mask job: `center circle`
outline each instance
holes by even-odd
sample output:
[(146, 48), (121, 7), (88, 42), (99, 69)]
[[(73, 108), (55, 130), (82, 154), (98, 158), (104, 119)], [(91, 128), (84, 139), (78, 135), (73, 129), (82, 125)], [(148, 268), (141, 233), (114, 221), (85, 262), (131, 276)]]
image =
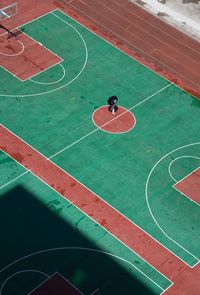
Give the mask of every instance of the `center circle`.
[(136, 119), (134, 115), (127, 109), (123, 107), (119, 106), (118, 105), (118, 110), (116, 111), (115, 116), (109, 111), (108, 106), (108, 105), (99, 108), (94, 111), (92, 118), (95, 125), (100, 129), (104, 131), (117, 134), (121, 133), (125, 133), (133, 129), (136, 123)]

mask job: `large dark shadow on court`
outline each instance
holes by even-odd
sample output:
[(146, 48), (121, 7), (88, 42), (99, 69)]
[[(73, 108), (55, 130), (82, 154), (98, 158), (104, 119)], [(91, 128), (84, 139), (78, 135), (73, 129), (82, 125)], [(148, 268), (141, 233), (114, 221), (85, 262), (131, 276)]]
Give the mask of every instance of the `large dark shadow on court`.
[[(0, 234), (1, 238), (0, 249), (1, 258), (0, 263), (0, 269), (4, 269), (0, 274), (0, 280), (2, 295), (14, 295), (41, 294), (39, 293), (32, 293), (34, 289), (41, 285), (47, 280), (47, 276), (51, 276), (57, 272), (67, 279), (84, 294), (105, 295), (153, 294), (149, 289), (145, 286), (132, 274), (127, 272), (123, 266), (126, 264), (114, 259), (110, 256), (103, 254), (97, 246), (80, 233), (76, 227), (69, 224), (46, 206), (39, 201), (37, 197), (33, 195), (21, 186), (18, 186), (0, 197)], [(57, 291), (52, 291), (47, 295), (63, 295), (59, 282)], [(68, 291), (66, 295), (76, 294)], [(15, 264), (11, 263), (19, 259)], [(97, 251), (92, 251), (88, 249), (94, 249)], [(62, 249), (52, 249), (62, 247)]]

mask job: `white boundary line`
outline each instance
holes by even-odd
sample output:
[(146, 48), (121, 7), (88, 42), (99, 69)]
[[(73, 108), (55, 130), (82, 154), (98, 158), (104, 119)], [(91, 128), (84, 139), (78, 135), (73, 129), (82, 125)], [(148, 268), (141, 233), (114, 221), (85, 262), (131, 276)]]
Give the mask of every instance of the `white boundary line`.
[(95, 293), (99, 291), (99, 288), (95, 289), (90, 295), (95, 295)]
[(200, 260), (195, 263), (197, 264), (194, 264), (192, 268), (196, 267), (199, 263), (200, 265)]
[[(98, 253), (107, 255), (120, 260), (128, 264), (134, 268), (140, 273), (162, 290), (164, 290), (163, 288), (147, 275), (136, 266), (129, 261), (119, 256), (108, 252), (90, 248), (76, 247), (60, 247), (58, 248), (52, 248), (35, 252), (27, 255), (16, 260), (0, 270), (0, 273), (17, 263), (23, 260), (36, 255), (46, 253), (46, 252), (66, 250), (77, 250), (97, 252)], [(169, 281), (170, 283), (170, 280), (166, 278), (168, 282)], [(138, 256), (137, 253), (136, 255)], [(143, 258), (142, 260), (144, 261)], [(161, 275), (164, 277), (162, 274)]]
[[(164, 290), (159, 294), (162, 295), (173, 285), (175, 284), (173, 283)], [(192, 295), (191, 293), (190, 295)]]
[[(200, 142), (196, 142), (198, 143), (193, 143), (186, 145), (182, 146), (171, 151), (166, 154), (156, 162), (156, 163), (151, 170), (148, 176), (146, 181), (145, 192), (147, 206), (151, 216), (155, 223), (164, 235), (171, 241), (182, 249), (189, 254), (196, 260), (197, 260), (197, 264), (200, 260), (200, 258), (198, 258), (190, 252), (168, 235), (159, 224), (152, 211), (149, 203), (148, 188), (151, 176), (157, 166), (158, 165), (167, 157), (171, 154), (175, 152), (184, 148), (189, 147), (195, 145), (200, 145)], [(185, 262), (186, 264), (192, 268), (195, 267), (189, 265)]]
[(0, 187), (0, 190), (7, 186), (8, 185), (12, 183), (23, 176), (29, 172), (30, 172), (30, 170), (26, 170), (26, 171), (19, 175), (15, 178), (5, 184)]

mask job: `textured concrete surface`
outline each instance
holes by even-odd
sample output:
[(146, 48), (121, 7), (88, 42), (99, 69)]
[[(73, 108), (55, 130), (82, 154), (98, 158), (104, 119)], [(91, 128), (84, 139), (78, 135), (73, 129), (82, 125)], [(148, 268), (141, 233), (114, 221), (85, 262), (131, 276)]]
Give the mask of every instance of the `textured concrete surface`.
[(173, 26), (174, 26), (200, 41), (200, 0), (128, 0), (142, 6), (165, 21), (169, 22)]

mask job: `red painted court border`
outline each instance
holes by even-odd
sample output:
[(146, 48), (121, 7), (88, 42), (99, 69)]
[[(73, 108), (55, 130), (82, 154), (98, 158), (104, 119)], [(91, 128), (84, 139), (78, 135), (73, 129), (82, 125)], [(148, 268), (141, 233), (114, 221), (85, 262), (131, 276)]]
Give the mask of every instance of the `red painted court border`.
[(197, 168), (197, 169), (193, 171), (181, 180), (174, 185), (173, 187), (177, 190), (182, 194), (189, 198), (189, 199), (193, 201), (198, 205), (200, 205), (200, 167)]
[(135, 127), (136, 121), (136, 120), (133, 114), (128, 110), (123, 107), (119, 106), (115, 116), (113, 116), (111, 112), (108, 110), (108, 106), (107, 105), (99, 108), (94, 111), (92, 118), (95, 125), (100, 129), (104, 131), (117, 134), (121, 133), (125, 133), (129, 131)]
[[(131, 221), (78, 181), (51, 161), (7, 129), (2, 125), (0, 125), (0, 149), (9, 156), (31, 172), (34, 175), (70, 202), (94, 221), (100, 225), (113, 236), (156, 269), (174, 283), (167, 291), (167, 294), (174, 294), (169, 292), (177, 287), (176, 281), (184, 274), (194, 274), (187, 279), (187, 288), (192, 291), (198, 276), (199, 276), (198, 265), (193, 268), (188, 267), (185, 263), (155, 240)], [(198, 284), (196, 287), (200, 295), (200, 285)], [(183, 295), (184, 293), (177, 292), (176, 295)]]

